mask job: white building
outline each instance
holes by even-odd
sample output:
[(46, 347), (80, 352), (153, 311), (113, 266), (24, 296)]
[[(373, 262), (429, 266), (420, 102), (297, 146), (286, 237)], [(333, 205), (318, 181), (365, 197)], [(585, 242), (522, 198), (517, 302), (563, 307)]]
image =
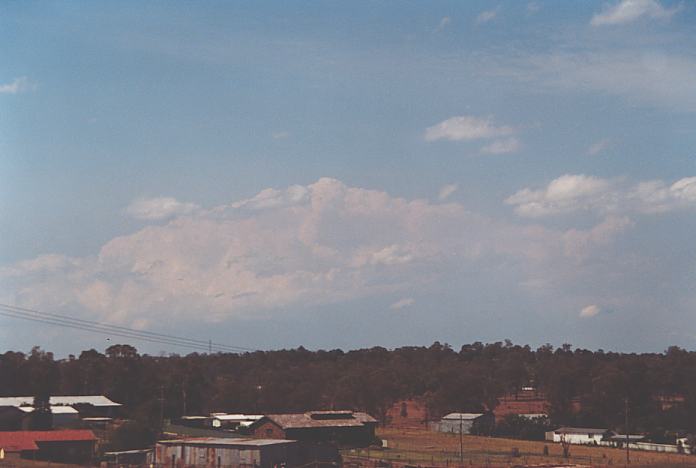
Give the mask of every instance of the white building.
[(440, 432), (455, 433), (460, 433), (460, 429), (463, 434), (470, 434), (475, 422), (477, 421), (481, 421), (487, 417), (491, 417), (483, 413), (450, 413), (441, 418), (441, 420), (436, 422), (431, 426), (433, 430)]
[(562, 427), (548, 433), (546, 439), (555, 442), (566, 442), (571, 444), (588, 445), (599, 445), (602, 441), (603, 437), (607, 433), (607, 429), (584, 428), (568, 427)]
[(248, 428), (249, 426), (263, 417), (263, 415), (233, 414), (221, 413), (211, 413), (211, 423), (212, 427), (230, 429), (236, 430), (242, 428)]

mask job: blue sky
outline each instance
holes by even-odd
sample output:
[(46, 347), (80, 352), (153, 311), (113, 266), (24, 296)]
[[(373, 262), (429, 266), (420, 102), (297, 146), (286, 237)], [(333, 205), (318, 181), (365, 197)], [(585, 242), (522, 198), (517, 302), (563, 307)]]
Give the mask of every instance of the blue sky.
[[(693, 1), (622, 0), (603, 2), (105, 2), (4, 2), (0, 12), (0, 302), (145, 329), (198, 337), (253, 348), (393, 346), (441, 341), (453, 344), (506, 339), (534, 345), (548, 343), (623, 350), (661, 350), (672, 344), (693, 348), (696, 332), (696, 245), (692, 239), (696, 226), (696, 5)], [(62, 353), (104, 345), (104, 338), (0, 319), (3, 348), (23, 349), (33, 342)], [(157, 345), (141, 344), (143, 351), (159, 352)]]

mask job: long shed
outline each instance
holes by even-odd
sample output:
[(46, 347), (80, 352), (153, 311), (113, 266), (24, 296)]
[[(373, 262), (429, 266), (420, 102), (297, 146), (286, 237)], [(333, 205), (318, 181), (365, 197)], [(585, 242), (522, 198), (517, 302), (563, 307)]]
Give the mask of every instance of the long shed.
[(275, 466), (296, 466), (300, 464), (298, 442), (289, 440), (261, 439), (245, 439), (213, 438), (202, 438), (166, 440), (157, 442), (155, 449), (155, 464), (159, 467), (168, 467), (172, 468), (194, 466), (202, 468), (212, 468), (235, 467), (243, 468), (252, 467), (271, 468)]

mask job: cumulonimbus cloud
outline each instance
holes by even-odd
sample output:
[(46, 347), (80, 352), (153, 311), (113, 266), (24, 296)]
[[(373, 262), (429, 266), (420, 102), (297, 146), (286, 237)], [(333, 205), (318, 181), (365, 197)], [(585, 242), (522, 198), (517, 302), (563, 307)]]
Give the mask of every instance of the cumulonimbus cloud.
[(266, 189), (250, 198), (208, 209), (181, 202), (145, 203), (130, 211), (150, 223), (136, 232), (115, 238), (104, 244), (96, 255), (75, 258), (61, 255), (44, 256), (0, 268), (0, 298), (2, 302), (48, 310), (76, 313), (120, 323), (143, 324), (142, 319), (175, 321), (202, 317), (210, 321), (281, 313), (288, 308), (337, 303), (372, 296), (395, 296), (437, 289), (445, 278), (458, 278), (462, 271), (479, 272), (498, 264), (519, 265), (520, 283), (530, 268), (535, 279), (560, 263), (558, 257), (584, 262), (595, 248), (602, 249), (620, 230), (620, 221), (593, 231), (561, 231), (500, 221), (469, 211), (457, 202), (438, 203), (420, 199), (403, 199), (381, 191), (348, 186), (335, 179), (323, 178), (311, 184), (280, 189)]

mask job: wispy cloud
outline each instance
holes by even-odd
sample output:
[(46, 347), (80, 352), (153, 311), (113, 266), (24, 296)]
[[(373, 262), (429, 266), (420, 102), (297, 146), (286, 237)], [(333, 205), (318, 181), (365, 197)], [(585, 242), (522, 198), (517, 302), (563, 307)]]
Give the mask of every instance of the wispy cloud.
[(451, 18), (447, 16), (444, 16), (440, 21), (435, 29), (435, 32), (441, 32), (451, 24)]
[(278, 131), (271, 134), (272, 138), (276, 140), (281, 139), (285, 139), (289, 137), (290, 137), (291, 133), (287, 131)]
[(675, 7), (670, 9), (664, 8), (660, 2), (656, 0), (623, 0), (615, 5), (607, 8), (603, 11), (594, 15), (591, 21), (592, 26), (620, 25), (634, 22), (642, 18), (655, 19), (670, 19), (675, 13), (679, 11), (680, 7)]
[(584, 318), (591, 318), (597, 316), (601, 311), (600, 307), (596, 305), (589, 305), (583, 308), (582, 308), (579, 314), (579, 317)]
[(415, 303), (414, 299), (410, 297), (406, 297), (399, 300), (390, 305), (390, 309), (395, 310), (396, 310), (411, 306)]
[(520, 59), (511, 59), (502, 64), (497, 72), (506, 76), (515, 76), (531, 86), (553, 88), (578, 92), (596, 92), (623, 97), (633, 102), (696, 112), (696, 88), (692, 85), (696, 70), (696, 59), (692, 56), (636, 51), (610, 51), (603, 50), (572, 53), (557, 53), (541, 55), (535, 55)]
[(521, 148), (521, 144), (518, 139), (513, 137), (511, 138), (496, 140), (484, 146), (481, 150), (482, 153), (491, 154), (501, 154), (512, 153), (517, 151)]
[(494, 9), (481, 12), (476, 18), (476, 24), (483, 24), (491, 21), (495, 19), (500, 11), (500, 7), (499, 6)]
[(603, 152), (611, 146), (611, 140), (607, 138), (598, 141), (592, 144), (588, 149), (586, 154), (593, 156), (597, 155)]
[(440, 188), (438, 195), (438, 199), (442, 201), (446, 200), (448, 198), (458, 190), (458, 185), (456, 184), (447, 184)]
[(11, 83), (0, 84), (0, 94), (16, 94), (31, 90), (35, 88), (35, 85), (30, 82), (27, 77), (19, 77), (10, 82)]
[(153, 221), (167, 219), (176, 216), (188, 214), (197, 209), (197, 205), (190, 203), (182, 203), (171, 197), (156, 197), (158, 198), (139, 199), (134, 201), (124, 210), (126, 215), (137, 219)]

